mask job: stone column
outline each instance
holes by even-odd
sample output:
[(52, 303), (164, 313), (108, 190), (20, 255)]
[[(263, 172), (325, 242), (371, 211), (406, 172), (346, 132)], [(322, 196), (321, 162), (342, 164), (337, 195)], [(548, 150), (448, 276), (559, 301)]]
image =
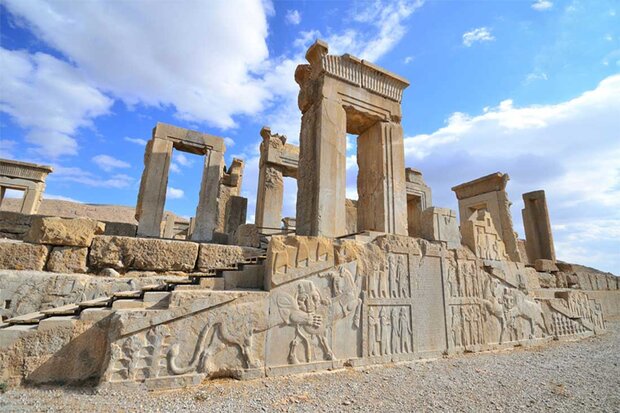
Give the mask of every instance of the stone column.
[(359, 168), (357, 183), (359, 200), (357, 209), (358, 231), (371, 230), (404, 235), (408, 234), (406, 188), (404, 157), (403, 132), (400, 124), (389, 122), (377, 122), (359, 136), (357, 145), (358, 151), (357, 157)]
[(172, 142), (164, 139), (154, 138), (148, 142), (145, 150), (144, 165), (145, 165), (141, 180), (140, 190), (136, 210), (136, 218), (138, 222), (137, 236), (148, 237), (159, 237), (160, 235), (165, 203), (169, 169), (173, 146)]
[(532, 263), (539, 259), (556, 260), (552, 233), (546, 199), (544, 190), (540, 190), (523, 194), (524, 205), (525, 207), (522, 211), (523, 221), (525, 230), (527, 254)]
[(20, 212), (24, 214), (36, 214), (40, 205), (42, 196), (43, 190), (38, 184), (33, 184), (28, 186), (24, 193)]
[(298, 235), (336, 237), (346, 234), (346, 214), (345, 210), (346, 188), (346, 114), (344, 108), (338, 103), (324, 97), (315, 103), (302, 116), (298, 178), (297, 213), (296, 212), (297, 226), (296, 231)]
[(4, 199), (5, 194), (6, 190), (6, 188), (2, 186), (0, 186), (0, 205), (1, 205)]
[(205, 158), (204, 167), (198, 206), (197, 205), (195, 220), (195, 227), (190, 238), (195, 241), (211, 241), (213, 237), (213, 232), (217, 228), (219, 219), (218, 209), (219, 203), (219, 187), (224, 171), (224, 153), (217, 151), (211, 149)]
[[(259, 179), (257, 195), (255, 223), (257, 227), (270, 228), (280, 228), (283, 203), (283, 175), (280, 169), (270, 165), (265, 162), (261, 162), (259, 173)], [(269, 233), (269, 230), (259, 229), (264, 233)]]

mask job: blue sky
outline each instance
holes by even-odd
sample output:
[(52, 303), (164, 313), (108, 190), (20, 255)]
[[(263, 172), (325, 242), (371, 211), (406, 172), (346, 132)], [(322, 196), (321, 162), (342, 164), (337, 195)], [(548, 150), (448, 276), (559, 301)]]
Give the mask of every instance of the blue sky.
[[(143, 146), (157, 120), (227, 137), (227, 161), (239, 156), (247, 161), (243, 192), (249, 199), (248, 218), (253, 219), (257, 175), (259, 130), (264, 125), (298, 143), (300, 113), (296, 104), (298, 88), (292, 77), (308, 46), (318, 37), (327, 41), (333, 54), (350, 53), (372, 61), (410, 80), (402, 102), (407, 165), (420, 169), (433, 190), (433, 204), (457, 209), (451, 186), (496, 171), (508, 172), (515, 230), (523, 237), (521, 214), (523, 192), (546, 189), (558, 257), (620, 274), (620, 1), (258, 1), (53, 1), (5, 0), (0, 2), (0, 156), (53, 165), (56, 171), (49, 178), (45, 197), (100, 203), (135, 205), (142, 166)], [(166, 208), (185, 216), (192, 216), (197, 205), (201, 160), (195, 156), (174, 153)], [(348, 155), (348, 196), (356, 197), (355, 138), (351, 136)], [(287, 180), (284, 215), (294, 215), (296, 182)]]

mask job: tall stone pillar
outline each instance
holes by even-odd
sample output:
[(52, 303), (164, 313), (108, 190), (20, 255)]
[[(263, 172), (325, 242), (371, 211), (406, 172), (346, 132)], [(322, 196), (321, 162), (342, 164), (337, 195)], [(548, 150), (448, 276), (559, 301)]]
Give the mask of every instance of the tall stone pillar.
[(298, 175), (297, 220), (296, 232), (300, 235), (335, 237), (346, 234), (346, 214), (345, 209), (346, 185), (346, 113), (341, 104), (326, 98), (318, 99), (303, 115), (302, 118)]
[(260, 231), (264, 233), (270, 233), (269, 228), (279, 229), (281, 225), (281, 213), (283, 205), (284, 186), (283, 185), (283, 174), (278, 167), (271, 166), (261, 160), (256, 206), (256, 210), (255, 223), (257, 227), (268, 228)]
[(173, 142), (167, 140), (153, 137), (147, 144), (145, 152), (144, 163), (145, 167), (142, 176), (136, 211), (136, 218), (139, 222), (137, 232), (137, 236), (150, 237), (159, 237), (161, 230), (161, 224), (163, 217), (168, 179), (168, 175), (173, 146)]
[(401, 125), (390, 122), (378, 122), (359, 135), (357, 146), (358, 152), (357, 158), (359, 167), (357, 185), (359, 198), (357, 211), (358, 231), (371, 230), (404, 235), (408, 234), (406, 186), (404, 160), (403, 134)]
[(22, 200), (22, 204), (20, 212), (24, 214), (36, 214), (40, 205), (43, 191), (44, 191), (44, 185), (42, 189), (41, 186), (37, 184), (34, 184), (25, 190), (24, 195)]
[(525, 207), (522, 211), (523, 221), (525, 230), (527, 254), (530, 261), (534, 262), (538, 259), (543, 259), (555, 261), (556, 259), (551, 227), (545, 194), (544, 190), (540, 190), (523, 194), (523, 198)]
[(219, 216), (218, 212), (219, 202), (219, 187), (224, 171), (224, 153), (217, 151), (211, 149), (205, 158), (204, 167), (198, 206), (197, 205), (195, 220), (195, 226), (190, 239), (197, 241), (208, 241), (212, 240), (214, 231), (218, 225)]

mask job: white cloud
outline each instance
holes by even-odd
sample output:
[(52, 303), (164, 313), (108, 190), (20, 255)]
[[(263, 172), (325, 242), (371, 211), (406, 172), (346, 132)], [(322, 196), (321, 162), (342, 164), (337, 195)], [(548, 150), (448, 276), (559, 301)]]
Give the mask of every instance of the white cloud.
[(125, 174), (115, 174), (107, 178), (102, 177), (77, 167), (65, 167), (58, 165), (53, 165), (54, 172), (48, 176), (48, 181), (72, 182), (91, 187), (110, 188), (122, 189), (127, 188), (133, 185), (135, 181), (134, 178)]
[[(207, 122), (214, 126), (225, 128), (236, 126), (232, 116), (244, 114), (258, 114), (271, 96), (271, 91), (263, 86), (261, 71), (269, 56), (266, 41), (268, 30), (264, 3), (259, 0), (239, 0), (233, 8), (229, 2), (158, 2), (156, 7), (145, 7), (141, 2), (61, 2), (53, 1), (27, 2), (16, 0), (7, 0), (4, 4), (16, 18), (17, 23), (25, 25), (47, 44), (60, 52), (77, 66), (96, 88), (124, 101), (127, 105), (144, 104), (157, 107), (173, 104), (177, 118), (193, 121)], [(53, 108), (63, 106), (47, 104)]]
[(486, 27), (479, 27), (481, 28), (476, 28), (463, 34), (462, 39), (463, 37), (463, 44), (467, 47), (471, 47), (474, 43), (479, 42), (489, 42), (495, 40), (495, 37), (491, 33), (490, 29)]
[(35, 146), (37, 153), (53, 158), (65, 155), (76, 155), (78, 148), (78, 143), (74, 136), (80, 127), (92, 127), (92, 118), (108, 113), (112, 104), (111, 100), (89, 84), (88, 79), (75, 67), (48, 54), (42, 53), (31, 54), (27, 52), (0, 48), (0, 59), (3, 74), (0, 78), (0, 111), (9, 114), (16, 123), (27, 130), (25, 137), (26, 142)]
[(527, 84), (531, 83), (535, 81), (541, 80), (545, 81), (548, 80), (548, 76), (545, 72), (535, 71), (530, 73), (526, 76), (524, 83)]
[(184, 192), (182, 189), (178, 189), (170, 186), (167, 189), (167, 195), (166, 195), (168, 199), (180, 199), (184, 197)]
[(124, 140), (141, 146), (146, 146), (147, 142), (147, 140), (138, 138), (125, 137)]
[(17, 145), (17, 142), (13, 140), (4, 139), (0, 139), (0, 157), (5, 158), (11, 159), (14, 158), (13, 152)]
[(171, 162), (170, 166), (169, 168), (171, 172), (176, 173), (181, 173), (181, 169), (177, 163)]
[(301, 21), (301, 13), (297, 10), (288, 10), (285, 16), (285, 20), (287, 24), (292, 25), (299, 25)]
[[(571, 260), (620, 274), (620, 258), (617, 253), (617, 247), (620, 243), (620, 150), (620, 132), (617, 115), (620, 111), (620, 74), (604, 79), (596, 88), (570, 100), (555, 104), (518, 107), (509, 99), (477, 116), (455, 113), (448, 120), (445, 126), (430, 134), (424, 134), (405, 138), (406, 164), (421, 169), (433, 189), (433, 204), (456, 208), (456, 200), (449, 187), (497, 171), (507, 172), (512, 176), (508, 190), (512, 195), (515, 229), (523, 236), (520, 209), (520, 193), (545, 188), (553, 226), (563, 229), (554, 233), (558, 259)], [(585, 251), (585, 255), (577, 255), (577, 247)], [(599, 237), (596, 243), (587, 241)]]
[(404, 63), (407, 64), (411, 63), (411, 62), (415, 59), (411, 56), (407, 56), (406, 58), (405, 56)]
[(224, 137), (224, 142), (227, 148), (233, 147), (235, 145), (235, 141), (232, 138), (228, 137)]
[(115, 169), (119, 169), (130, 168), (130, 164), (126, 162), (104, 154), (99, 155), (95, 156), (91, 159), (96, 165), (105, 171), (109, 172)]
[(547, 0), (536, 0), (531, 6), (533, 10), (541, 11), (548, 10), (552, 8), (553, 7), (553, 3), (551, 1)]
[(193, 164), (193, 160), (183, 153), (178, 151), (177, 150), (174, 154), (174, 159), (178, 164), (182, 166), (187, 167), (191, 166)]

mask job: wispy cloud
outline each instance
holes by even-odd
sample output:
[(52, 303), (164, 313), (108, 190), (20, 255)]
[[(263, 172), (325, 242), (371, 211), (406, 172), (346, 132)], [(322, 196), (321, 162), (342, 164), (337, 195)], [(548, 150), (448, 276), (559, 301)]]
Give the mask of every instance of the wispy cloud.
[(547, 0), (537, 0), (531, 5), (532, 9), (539, 11), (543, 11), (551, 9), (553, 7), (553, 3), (551, 1)]
[(495, 40), (495, 37), (491, 33), (490, 29), (486, 27), (479, 27), (481, 28), (476, 28), (463, 34), (462, 38), (463, 40), (463, 44), (467, 47), (471, 47), (474, 43), (479, 42), (489, 42)]
[(287, 24), (292, 25), (299, 25), (301, 22), (301, 13), (297, 10), (288, 10), (285, 16), (285, 20)]
[(109, 172), (115, 169), (121, 169), (130, 168), (130, 164), (124, 161), (120, 160), (108, 155), (101, 154), (96, 156), (91, 159), (97, 166), (105, 171)]
[(180, 199), (184, 197), (184, 192), (182, 189), (178, 189), (170, 186), (167, 189), (167, 198), (172, 199)]
[(147, 140), (138, 138), (124, 137), (124, 140), (128, 142), (143, 146), (146, 146), (147, 142)]

